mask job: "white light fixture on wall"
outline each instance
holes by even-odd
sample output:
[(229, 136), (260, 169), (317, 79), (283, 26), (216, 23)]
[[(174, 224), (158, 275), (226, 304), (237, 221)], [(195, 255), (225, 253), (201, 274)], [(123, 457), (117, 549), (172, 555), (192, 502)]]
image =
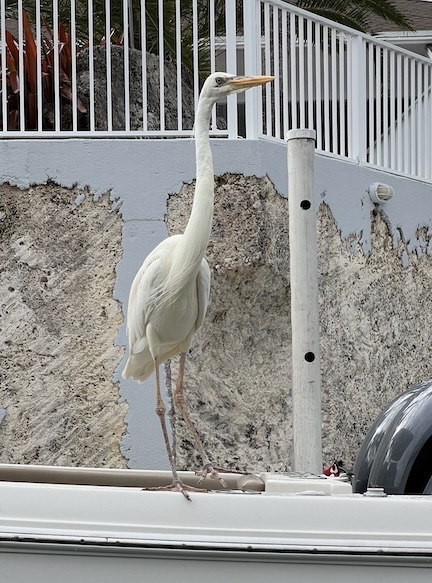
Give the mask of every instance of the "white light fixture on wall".
[(375, 203), (379, 204), (387, 202), (394, 196), (394, 190), (391, 186), (384, 184), (376, 182), (377, 183), (372, 183), (369, 187), (369, 192), (371, 200)]

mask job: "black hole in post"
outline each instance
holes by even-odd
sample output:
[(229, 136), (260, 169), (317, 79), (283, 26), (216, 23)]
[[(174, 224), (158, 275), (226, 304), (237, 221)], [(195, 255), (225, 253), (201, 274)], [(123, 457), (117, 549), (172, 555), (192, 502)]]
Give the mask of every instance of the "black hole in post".
[(310, 363), (314, 361), (315, 359), (315, 354), (312, 352), (307, 352), (304, 357), (306, 361)]
[(307, 210), (310, 209), (311, 205), (310, 201), (306, 200), (302, 200), (304, 201), (301, 201), (300, 206), (303, 210)]

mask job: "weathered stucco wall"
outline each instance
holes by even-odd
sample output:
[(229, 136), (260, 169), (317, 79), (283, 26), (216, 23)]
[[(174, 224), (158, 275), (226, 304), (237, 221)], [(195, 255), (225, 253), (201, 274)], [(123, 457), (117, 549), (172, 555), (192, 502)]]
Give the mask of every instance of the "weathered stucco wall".
[[(195, 340), (188, 363), (187, 386), (194, 419), (212, 457), (218, 465), (254, 470), (286, 470), (290, 467), (292, 438), (290, 390), (291, 380), (291, 354), (288, 219), (288, 200), (278, 194), (268, 179), (222, 176), (217, 182), (214, 225), (208, 255), (213, 274), (210, 308), (205, 322)], [(432, 376), (431, 339), (432, 317), (428, 308), (432, 290), (432, 256), (409, 251), (397, 232), (392, 236), (386, 221), (385, 210), (371, 210), (370, 250), (365, 253), (360, 236), (352, 236), (343, 241), (329, 206), (322, 202), (318, 214), (319, 289), (323, 393), (323, 453), (326, 460), (342, 459), (350, 466), (371, 423), (388, 402), (410, 385)], [(186, 186), (178, 197), (169, 198), (168, 224), (173, 234), (184, 229), (193, 194), (193, 186)], [(189, 436), (180, 422), (177, 427), (179, 459), (184, 467), (201, 464), (194, 455)], [(424, 241), (423, 250), (430, 249), (431, 235), (424, 230), (417, 235)]]
[[(120, 379), (126, 338), (120, 307), (125, 315), (130, 284), (145, 256), (168, 232), (179, 232), (186, 222), (195, 174), (193, 141), (108, 140), (66, 140), (53, 143), (46, 141), (0, 142), (0, 201), (5, 207), (0, 215), (2, 319), (0, 326), (0, 419), (0, 461), (164, 468), (168, 467), (158, 420), (154, 412), (154, 379), (141, 385)], [(328, 462), (340, 457), (350, 464), (370, 423), (389, 400), (412, 384), (431, 377), (431, 344), (428, 306), (431, 284), (432, 193), (429, 185), (318, 155), (316, 161), (316, 194), (322, 204), (318, 213), (323, 383), (324, 457)], [(289, 467), (291, 454), (288, 212), (285, 146), (264, 142), (213, 140), (215, 169), (218, 176), (214, 227), (208, 255), (214, 273), (210, 310), (191, 351), (186, 382), (193, 415), (210, 453), (217, 463), (252, 469), (282, 469)], [(395, 198), (378, 212), (368, 197), (367, 186), (378, 180), (395, 186)], [(196, 464), (180, 424), (178, 445), (180, 465)], [(107, 194), (95, 201), (88, 193)]]
[(127, 464), (120, 451), (120, 441), (125, 430), (124, 421), (127, 405), (119, 403), (118, 388), (112, 381), (112, 375), (124, 352), (113, 343), (122, 320), (121, 307), (112, 297), (115, 277), (115, 266), (121, 255), (121, 218), (117, 212), (112, 212), (109, 197), (104, 196), (95, 201), (89, 193), (75, 189), (69, 190), (51, 183), (22, 191), (7, 185), (0, 186), (0, 404), (5, 414), (0, 426), (0, 462), (5, 463), (36, 463), (58, 465), (123, 467)]

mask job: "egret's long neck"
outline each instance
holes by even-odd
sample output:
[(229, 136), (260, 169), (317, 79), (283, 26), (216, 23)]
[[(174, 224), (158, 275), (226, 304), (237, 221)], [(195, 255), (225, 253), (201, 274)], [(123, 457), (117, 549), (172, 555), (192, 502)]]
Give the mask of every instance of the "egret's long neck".
[(180, 239), (172, 258), (172, 262), (169, 269), (169, 275), (166, 279), (158, 298), (159, 305), (173, 303), (181, 293), (185, 286), (196, 285), (193, 275), (197, 273), (203, 259), (209, 239), (212, 225), (214, 194), (214, 177), (211, 150), (209, 140), (209, 123), (213, 103), (204, 97), (200, 98), (195, 120), (196, 166), (197, 175), (194, 199), (190, 217), (183, 235)]
[(195, 119), (196, 168), (196, 183), (194, 199), (190, 217), (182, 238), (182, 253), (183, 269), (193, 270), (199, 266), (204, 256), (209, 239), (212, 225), (214, 194), (214, 177), (212, 155), (209, 140), (209, 123), (213, 105), (212, 101), (204, 97), (199, 102)]

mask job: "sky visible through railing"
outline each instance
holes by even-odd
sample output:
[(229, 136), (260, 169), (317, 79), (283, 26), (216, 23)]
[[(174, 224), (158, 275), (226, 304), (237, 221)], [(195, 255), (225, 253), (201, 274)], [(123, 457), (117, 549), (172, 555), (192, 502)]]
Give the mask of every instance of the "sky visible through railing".
[(2, 138), (28, 137), (184, 137), (193, 134), (193, 119), (201, 85), (209, 71), (224, 70), (239, 74), (273, 74), (275, 83), (241, 96), (233, 96), (215, 108), (211, 124), (212, 135), (234, 139), (239, 136), (283, 141), (287, 130), (294, 128), (316, 128), (318, 151), (428, 180), (432, 179), (432, 95), (432, 63), (426, 59), (303, 11), (281, 0), (110, 0), (0, 0), (1, 74), (0, 133)]

